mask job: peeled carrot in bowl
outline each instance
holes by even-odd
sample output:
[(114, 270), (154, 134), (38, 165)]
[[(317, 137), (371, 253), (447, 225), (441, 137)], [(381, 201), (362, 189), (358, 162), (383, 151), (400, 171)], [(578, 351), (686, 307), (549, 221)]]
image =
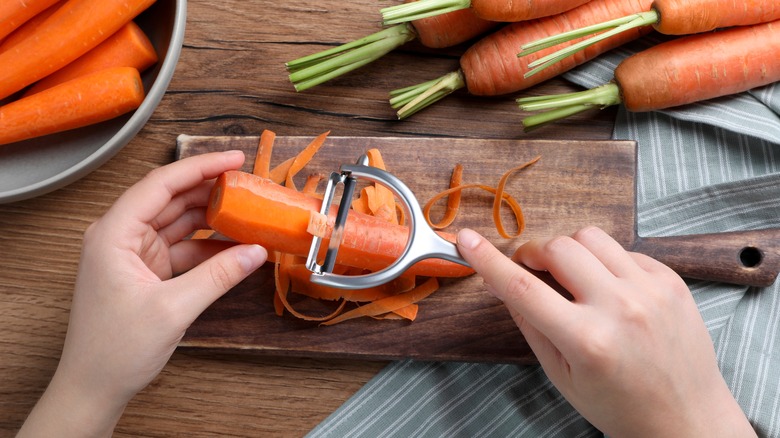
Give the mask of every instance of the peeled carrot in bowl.
[(31, 96), (20, 99), (0, 107), (0, 145), (6, 144), (85, 126), (114, 118), (137, 108), (144, 99), (144, 89), (138, 70), (130, 67), (117, 67), (82, 76)]
[(0, 4), (0, 39), (5, 37), (26, 22), (58, 1), (59, 0), (3, 0)]
[(0, 100), (5, 98), (67, 65), (102, 42), (143, 11), (153, 4), (155, 0), (69, 0), (38, 27), (33, 36), (25, 39), (0, 55)]
[(140, 27), (131, 21), (102, 43), (76, 60), (54, 73), (44, 78), (33, 85), (24, 93), (26, 97), (56, 85), (81, 76), (111, 67), (134, 67), (141, 73), (158, 61), (158, 56), (151, 42)]

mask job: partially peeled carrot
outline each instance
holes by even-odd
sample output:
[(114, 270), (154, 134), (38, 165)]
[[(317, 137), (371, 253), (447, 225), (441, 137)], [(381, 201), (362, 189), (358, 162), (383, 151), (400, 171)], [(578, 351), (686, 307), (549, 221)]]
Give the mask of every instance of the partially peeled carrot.
[(3, 99), (65, 66), (98, 45), (143, 11), (153, 4), (155, 0), (69, 0), (38, 27), (33, 37), (27, 38), (0, 54), (0, 99)]
[(34, 95), (17, 100), (0, 107), (0, 145), (6, 144), (81, 127), (111, 119), (135, 109), (140, 105), (144, 98), (144, 89), (138, 70), (130, 67), (118, 67), (104, 70), (71, 80)]
[(131, 21), (126, 24), (109, 38), (96, 47), (63, 68), (37, 82), (26, 91), (24, 95), (28, 96), (49, 88), (53, 86), (81, 76), (111, 67), (134, 67), (141, 73), (158, 61), (158, 56), (150, 40), (141, 28), (135, 23)]
[[(307, 231), (311, 214), (319, 212), (321, 200), (248, 173), (231, 170), (220, 176), (214, 185), (207, 212), (207, 222), (212, 229), (234, 240), (245, 243), (258, 243), (270, 250), (302, 256), (307, 256), (312, 238)], [(375, 271), (387, 267), (403, 253), (408, 237), (408, 228), (376, 217), (350, 211), (336, 263)], [(413, 274), (426, 276), (457, 277), (469, 275), (474, 271), (458, 264), (438, 259), (428, 259), (420, 262), (409, 268)], [(328, 222), (331, 231), (335, 216), (335, 207), (331, 212)], [(456, 237), (448, 233), (440, 234), (454, 243)]]

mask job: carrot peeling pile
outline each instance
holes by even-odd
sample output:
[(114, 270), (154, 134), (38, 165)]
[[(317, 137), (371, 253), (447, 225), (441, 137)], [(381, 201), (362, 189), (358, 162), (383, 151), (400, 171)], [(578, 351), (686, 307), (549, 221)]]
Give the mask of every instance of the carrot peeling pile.
[(523, 111), (546, 111), (526, 118), (522, 121), (525, 129), (529, 130), (583, 111), (622, 103), (628, 111), (637, 112), (660, 110), (742, 92), (780, 80), (780, 20), (751, 26), (734, 27), (723, 30), (686, 36), (662, 43), (624, 59), (615, 70), (613, 82), (590, 90), (562, 95), (542, 96), (516, 99)]
[[(113, 114), (112, 118), (139, 107), (143, 99), (134, 94), (131, 99), (127, 86), (127, 74), (122, 78), (109, 72), (119, 68), (136, 70), (134, 77), (158, 61), (158, 57), (149, 39), (133, 21), (139, 14), (154, 4), (156, 0), (4, 0), (0, 9), (0, 37), (5, 36), (0, 47), (0, 99), (4, 104), (0, 109), (3, 119), (2, 145), (32, 137), (17, 134), (27, 132), (40, 136), (72, 129), (107, 120), (105, 116)], [(90, 83), (83, 78), (101, 72), (100, 81)], [(116, 77), (123, 83), (113, 83), (103, 79)], [(143, 85), (138, 80), (136, 89), (144, 93)], [(33, 97), (46, 91), (45, 98)], [(61, 113), (63, 108), (68, 108), (65, 114)]]
[[(457, 278), (474, 274), (471, 268), (440, 259), (426, 259), (415, 264), (399, 277), (386, 284), (368, 289), (346, 290), (310, 283), (311, 272), (305, 265), (313, 234), (328, 240), (332, 232), (337, 208), (333, 207), (327, 215), (319, 214), (323, 196), (316, 189), (325, 176), (317, 174), (309, 175), (300, 191), (294, 184), (293, 178), (305, 169), (325, 143), (328, 132), (321, 134), (297, 154), (272, 167), (274, 133), (266, 129), (260, 137), (252, 173), (237, 171), (226, 172), (217, 179), (210, 195), (206, 216), (210, 230), (197, 231), (192, 238), (224, 237), (243, 243), (258, 243), (269, 251), (269, 262), (274, 263), (274, 308), (279, 317), (287, 313), (297, 318), (329, 325), (361, 317), (414, 320), (418, 312), (418, 303), (439, 288), (438, 278)], [(408, 230), (400, 213), (402, 209), (389, 189), (380, 185), (365, 183), (353, 201), (345, 225), (333, 274), (342, 275), (361, 275), (384, 269), (400, 257), (408, 240)], [(494, 219), (501, 236), (510, 237), (501, 224), (499, 207), (506, 202), (517, 219), (517, 236), (522, 232), (525, 222), (519, 203), (504, 190), (507, 179), (516, 172), (526, 168), (538, 161), (538, 157), (503, 174), (497, 187), (462, 183), (463, 167), (455, 166), (449, 188), (433, 198), (426, 206), (426, 219), (430, 223), (429, 213), (433, 204), (444, 197), (448, 197), (448, 207), (444, 220), (437, 224), (437, 229), (450, 225), (457, 215), (463, 190), (477, 187), (494, 194)], [(312, 314), (296, 309), (291, 298), (293, 294), (332, 304), (325, 314)], [(386, 165), (379, 150), (372, 149), (367, 152), (369, 165), (385, 170)], [(455, 243), (455, 235), (439, 230), (439, 235)]]

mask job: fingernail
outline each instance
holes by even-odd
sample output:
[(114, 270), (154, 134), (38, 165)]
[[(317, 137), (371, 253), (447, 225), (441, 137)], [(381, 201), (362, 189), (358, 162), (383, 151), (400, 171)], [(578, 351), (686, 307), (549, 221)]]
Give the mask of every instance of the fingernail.
[(480, 243), (481, 237), (478, 233), (470, 229), (463, 229), (459, 231), (457, 237), (457, 241), (459, 245), (467, 249), (474, 249)]
[(256, 244), (252, 245), (243, 246), (241, 250), (238, 254), (238, 261), (242, 269), (246, 272), (252, 272), (261, 266), (267, 259), (267, 250), (261, 246)]

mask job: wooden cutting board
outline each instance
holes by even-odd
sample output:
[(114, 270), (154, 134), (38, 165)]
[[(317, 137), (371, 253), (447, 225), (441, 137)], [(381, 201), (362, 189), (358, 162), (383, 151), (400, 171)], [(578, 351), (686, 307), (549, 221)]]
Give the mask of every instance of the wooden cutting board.
[[(492, 196), (486, 192), (476, 191), (464, 193), (460, 215), (451, 229), (469, 227), (480, 231), (509, 256), (526, 239), (559, 234), (569, 234), (586, 225), (598, 224), (624, 244), (632, 242), (636, 220), (634, 187), (636, 163), (636, 144), (628, 141), (541, 141), (432, 138), (382, 138), (330, 137), (306, 172), (328, 174), (344, 163), (353, 163), (366, 149), (379, 148), (389, 171), (403, 180), (415, 193), (421, 203), (447, 187), (453, 167), (459, 162), (465, 167), (464, 182), (495, 186), (503, 171), (538, 156), (542, 157), (535, 165), (511, 178), (506, 190), (522, 204), (528, 226), (520, 238), (506, 240), (498, 235), (491, 217)], [(415, 322), (356, 320), (329, 327), (275, 314), (272, 301), (273, 275), (271, 268), (262, 268), (215, 303), (191, 326), (181, 344), (185, 347), (249, 350), (278, 355), (349, 357), (380, 359), (415, 358), (419, 359), (512, 362), (534, 361), (533, 355), (503, 305), (485, 291), (479, 277), (442, 281), (442, 288), (421, 303)], [(259, 137), (201, 137), (179, 136), (177, 151), (180, 158), (216, 150), (242, 149), (247, 155), (245, 170), (250, 171)], [(292, 156), (308, 144), (312, 137), (277, 137), (274, 149), (274, 164)], [(505, 214), (505, 225), (513, 232), (512, 218)]]
[[(668, 256), (680, 258), (679, 249), (687, 244), (673, 239), (640, 239), (636, 233), (635, 179), (636, 173), (636, 143), (629, 141), (567, 141), (428, 138), (392, 138), (330, 137), (301, 179), (310, 173), (328, 174), (344, 163), (352, 163), (369, 148), (379, 148), (389, 170), (409, 185), (422, 205), (433, 195), (447, 187), (453, 167), (460, 162), (464, 167), (464, 183), (478, 183), (493, 186), (507, 169), (541, 156), (536, 164), (512, 177), (505, 190), (521, 203), (528, 224), (520, 238), (506, 239), (499, 237), (491, 216), (492, 196), (486, 192), (476, 191), (464, 193), (460, 215), (450, 230), (468, 227), (481, 232), (506, 254), (510, 256), (521, 242), (532, 238), (571, 233), (586, 225), (600, 226), (626, 247), (650, 254), (661, 259)], [(319, 357), (350, 357), (368, 359), (400, 359), (478, 361), (528, 363), (536, 360), (502, 303), (485, 292), (480, 277), (442, 280), (440, 289), (421, 303), (417, 319), (413, 322), (360, 319), (325, 328), (290, 316), (279, 317), (274, 312), (272, 296), (274, 290), (272, 268), (262, 268), (215, 303), (191, 326), (181, 343), (183, 347), (244, 350), (268, 354)], [(238, 149), (245, 151), (247, 161), (244, 170), (251, 171), (259, 137), (197, 137), (181, 135), (177, 142), (177, 159), (212, 151)], [(314, 137), (276, 137), (272, 166), (299, 152)], [(676, 268), (684, 273), (712, 240), (711, 236), (695, 242)], [(696, 278), (718, 277), (717, 273), (695, 267), (692, 275)], [(504, 222), (512, 232), (512, 216), (504, 214)], [(742, 247), (745, 235), (735, 236), (735, 245)], [(764, 236), (748, 236), (757, 247)], [(723, 247), (716, 238), (713, 251), (720, 253)], [(745, 270), (743, 265), (733, 269), (738, 274)], [(772, 257), (780, 258), (775, 248)]]

